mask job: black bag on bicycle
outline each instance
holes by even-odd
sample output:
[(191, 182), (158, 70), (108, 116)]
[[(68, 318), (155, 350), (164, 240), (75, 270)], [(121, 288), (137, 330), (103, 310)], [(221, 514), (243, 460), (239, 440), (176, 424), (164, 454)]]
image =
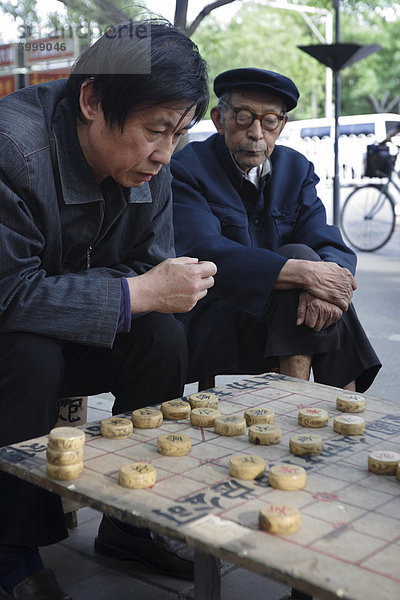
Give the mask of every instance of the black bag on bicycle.
[(381, 178), (390, 176), (396, 160), (396, 156), (391, 154), (388, 146), (386, 145), (373, 144), (367, 146), (366, 162), (365, 167), (365, 176), (372, 178)]

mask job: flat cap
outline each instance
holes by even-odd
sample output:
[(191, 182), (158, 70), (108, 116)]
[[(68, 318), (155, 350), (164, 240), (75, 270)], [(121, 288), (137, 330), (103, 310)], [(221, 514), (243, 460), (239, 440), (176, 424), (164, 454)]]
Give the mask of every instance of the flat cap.
[(217, 76), (214, 81), (214, 91), (217, 97), (233, 89), (242, 88), (256, 90), (281, 98), (285, 103), (288, 112), (296, 107), (299, 94), (297, 87), (292, 80), (285, 76), (274, 72), (256, 68), (239, 68), (237, 69), (229, 70), (222, 73)]

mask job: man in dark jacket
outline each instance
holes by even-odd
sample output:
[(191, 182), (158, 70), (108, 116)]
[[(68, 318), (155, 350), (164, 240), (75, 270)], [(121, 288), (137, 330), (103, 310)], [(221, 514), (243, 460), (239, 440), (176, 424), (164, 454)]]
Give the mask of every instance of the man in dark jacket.
[[(143, 21), (122, 24), (109, 31), (79, 58), (69, 79), (22, 89), (0, 101), (0, 396), (1, 406), (0, 445), (6, 445), (47, 434), (57, 421), (59, 397), (112, 391), (115, 396), (114, 414), (181, 396), (186, 377), (187, 351), (183, 329), (172, 313), (189, 311), (213, 284), (215, 266), (190, 257), (174, 258), (169, 160), (180, 135), (203, 115), (208, 101), (206, 66), (193, 42), (167, 22)], [(37, 546), (55, 543), (67, 536), (60, 497), (11, 476), (0, 472), (0, 598), (66, 600), (52, 573), (43, 568)], [(117, 552), (180, 571), (193, 570), (192, 563), (176, 560), (172, 568), (148, 531), (121, 530), (118, 523), (105, 519), (99, 531), (98, 550), (105, 553)]]
[(177, 254), (189, 254), (203, 260), (213, 260), (218, 268), (214, 289), (189, 314), (183, 316), (189, 344), (189, 380), (193, 381), (219, 374), (258, 373), (277, 368), (285, 375), (308, 379), (312, 368), (315, 381), (362, 392), (369, 387), (381, 366), (358, 320), (351, 302), (356, 284), (354, 278), (356, 256), (345, 244), (338, 229), (327, 224), (325, 210), (316, 193), (317, 178), (312, 165), (304, 156), (289, 148), (275, 144), (288, 119), (287, 112), (295, 108), (299, 94), (295, 84), (285, 76), (261, 69), (243, 68), (224, 72), (215, 79), (214, 90), (220, 102), (210, 112), (218, 133), (203, 142), (191, 143), (174, 155), (171, 165), (173, 181), (175, 242)]

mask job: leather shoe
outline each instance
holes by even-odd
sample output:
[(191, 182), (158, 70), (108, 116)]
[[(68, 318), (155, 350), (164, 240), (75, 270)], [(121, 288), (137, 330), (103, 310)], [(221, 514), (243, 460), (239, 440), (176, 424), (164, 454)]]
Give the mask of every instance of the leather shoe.
[(6, 600), (73, 600), (60, 587), (52, 570), (48, 569), (44, 569), (35, 573), (21, 582), (17, 584), (14, 588), (12, 596), (0, 588), (0, 598)]
[(108, 517), (104, 514), (94, 546), (95, 550), (100, 555), (120, 560), (133, 560), (154, 568), (162, 574), (181, 579), (190, 580), (194, 579), (194, 552), (185, 544), (151, 530), (149, 530), (146, 537), (133, 535), (123, 530), (113, 523)]

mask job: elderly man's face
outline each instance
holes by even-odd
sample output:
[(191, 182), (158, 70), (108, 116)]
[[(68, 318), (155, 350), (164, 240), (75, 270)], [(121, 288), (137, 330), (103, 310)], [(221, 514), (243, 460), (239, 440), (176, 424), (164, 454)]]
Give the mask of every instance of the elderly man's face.
[[(287, 120), (287, 115), (274, 131), (268, 131), (262, 128), (260, 121), (255, 119), (251, 125), (247, 127), (239, 126), (236, 121), (235, 112), (232, 108), (227, 107), (222, 119), (218, 108), (214, 107), (210, 113), (219, 133), (224, 135), (226, 144), (239, 166), (244, 172), (248, 172), (251, 168), (261, 165), (271, 154), (278, 138)], [(258, 115), (263, 115), (269, 111), (284, 116), (284, 109), (282, 101), (278, 98), (258, 92), (245, 91), (241, 93), (234, 93), (229, 103), (233, 108), (245, 108)]]
[(78, 136), (84, 154), (97, 181), (100, 182), (109, 176), (125, 187), (138, 187), (147, 182), (165, 165), (170, 162), (171, 156), (181, 135), (186, 132), (194, 116), (195, 108), (193, 108), (182, 118), (188, 108), (182, 103), (167, 104), (163, 106), (149, 107), (133, 111), (128, 115), (122, 133), (117, 126), (110, 128), (105, 122), (103, 113), (99, 104), (93, 96), (90, 89), (82, 90), (81, 97), (81, 108), (86, 120), (85, 124), (78, 124)]

